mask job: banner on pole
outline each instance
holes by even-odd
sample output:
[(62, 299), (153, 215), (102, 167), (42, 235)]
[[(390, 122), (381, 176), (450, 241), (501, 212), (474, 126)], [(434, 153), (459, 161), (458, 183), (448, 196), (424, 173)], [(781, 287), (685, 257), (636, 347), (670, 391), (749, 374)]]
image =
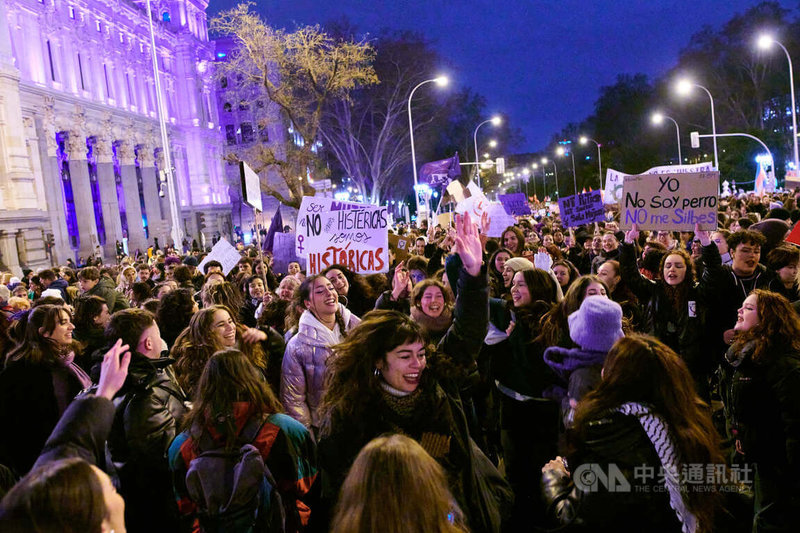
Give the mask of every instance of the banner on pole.
[(307, 258), (307, 275), (314, 275), (332, 264), (341, 264), (360, 274), (387, 272), (389, 267), (388, 252), (388, 208), (384, 206), (339, 201), (330, 198), (310, 197), (303, 197), (297, 219), (295, 245), (296, 255)]
[(531, 212), (526, 195), (523, 193), (514, 193), (512, 194), (498, 195), (498, 198), (502, 204), (507, 214), (512, 215), (529, 215)]
[(605, 211), (602, 197), (599, 191), (592, 191), (558, 199), (559, 210), (562, 222), (566, 227), (576, 227), (585, 224), (604, 220), (605, 216)]
[(453, 157), (442, 160), (430, 162), (423, 164), (420, 169), (419, 183), (427, 183), (432, 187), (443, 185), (449, 183), (454, 179), (459, 177), (461, 173), (459, 158), (457, 151)]
[[(604, 204), (613, 204), (618, 203), (622, 200), (624, 178), (632, 174), (627, 174), (608, 168), (606, 178), (604, 194)], [(713, 163), (708, 162), (689, 165), (670, 165), (654, 167), (641, 174), (672, 174), (702, 172), (709, 172), (713, 170)]]
[(626, 176), (624, 180), (621, 207), (620, 229), (628, 230), (635, 222), (641, 230), (693, 231), (695, 224), (700, 224), (700, 230), (712, 231), (717, 228), (717, 216), (719, 172), (705, 172)]

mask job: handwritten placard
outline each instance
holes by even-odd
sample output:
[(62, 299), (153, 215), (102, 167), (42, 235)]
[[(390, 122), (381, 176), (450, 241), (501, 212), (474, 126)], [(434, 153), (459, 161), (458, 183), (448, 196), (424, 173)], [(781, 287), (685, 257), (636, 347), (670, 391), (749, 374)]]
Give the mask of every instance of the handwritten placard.
[(487, 233), (487, 237), (501, 237), (503, 233), (508, 227), (517, 224), (515, 219), (512, 215), (507, 214), (502, 204), (493, 202), (488, 207), (487, 211), (489, 218), (489, 227)]
[(295, 245), (296, 255), (307, 258), (307, 274), (312, 275), (333, 264), (341, 264), (358, 273), (365, 274), (388, 272), (388, 211), (386, 206), (337, 201), (331, 198), (311, 197), (305, 196), (297, 215)]
[(223, 272), (226, 276), (238, 263), (242, 256), (238, 250), (223, 237), (214, 245), (211, 251), (200, 263), (197, 268), (201, 273), (205, 264), (212, 260), (218, 261), (222, 264)]
[[(622, 172), (608, 168), (606, 176), (604, 194), (604, 200), (605, 204), (614, 204), (618, 203), (622, 200), (624, 179), (632, 174), (626, 174)], [(681, 174), (713, 171), (713, 163), (708, 162), (685, 165), (669, 165), (653, 167), (641, 174)]]
[(512, 194), (498, 195), (498, 198), (502, 204), (507, 214), (512, 215), (527, 215), (531, 214), (530, 206), (524, 193), (514, 193)]
[(700, 229), (710, 231), (717, 229), (717, 215), (719, 172), (707, 172), (664, 174), (645, 174), (625, 177), (622, 195), (620, 228), (627, 230), (635, 223), (643, 230), (689, 231), (694, 229), (695, 224), (700, 224)]
[(562, 222), (566, 227), (576, 227), (585, 224), (604, 220), (604, 206), (602, 196), (600, 191), (592, 191), (558, 199), (558, 203)]

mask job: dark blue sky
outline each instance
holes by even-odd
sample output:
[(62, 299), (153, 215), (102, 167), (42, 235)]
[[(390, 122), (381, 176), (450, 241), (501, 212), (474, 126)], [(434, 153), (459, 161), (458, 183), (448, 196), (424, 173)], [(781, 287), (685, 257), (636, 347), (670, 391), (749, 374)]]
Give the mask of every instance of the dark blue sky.
[[(707, 23), (717, 29), (733, 16), (757, 4), (758, 0), (624, 0), (547, 2), (535, 0), (305, 0), (275, 1), (257, 0), (258, 9), (269, 25), (291, 29), (298, 25), (322, 23), (345, 17), (363, 31), (376, 33), (382, 28), (418, 30), (433, 40), (436, 48), (454, 67), (449, 73), (455, 87), (468, 86), (488, 99), (487, 113), (501, 112), (507, 115), (512, 125), (521, 129), (526, 139), (518, 151), (525, 152), (542, 149), (552, 136), (569, 122), (580, 121), (591, 113), (600, 87), (614, 83), (617, 74), (642, 72), (654, 78), (675, 65), (680, 50), (688, 44), (690, 36)], [(210, 0), (209, 15), (237, 4), (237, 0)], [(795, 8), (797, 3), (784, 0), (780, 3), (789, 10)]]

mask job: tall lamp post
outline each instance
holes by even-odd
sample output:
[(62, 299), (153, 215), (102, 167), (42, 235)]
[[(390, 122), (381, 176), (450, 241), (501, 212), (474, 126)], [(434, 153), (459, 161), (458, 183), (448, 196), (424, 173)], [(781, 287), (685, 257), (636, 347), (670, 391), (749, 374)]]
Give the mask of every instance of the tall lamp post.
[(447, 85), (450, 80), (445, 76), (440, 76), (436, 78), (423, 81), (414, 87), (410, 93), (407, 105), (409, 125), (409, 130), (411, 146), (412, 163), (414, 183), (414, 191), (416, 203), (417, 216), (419, 217), (420, 211), (419, 193), (417, 189), (418, 181), (415, 152), (411, 106), (413, 96), (416, 90), (427, 83), (436, 83), (438, 86), (443, 87)]
[(548, 162), (552, 162), (554, 169), (554, 173), (556, 185), (556, 193), (558, 193), (559, 187), (558, 185), (557, 168), (555, 160), (550, 161), (545, 157), (540, 160), (543, 166), (544, 193), (544, 197), (546, 198), (546, 181), (545, 166)]
[(169, 196), (169, 205), (172, 228), (171, 234), (174, 246), (179, 249), (183, 239), (183, 234), (174, 179), (169, 142), (166, 125), (165, 106), (163, 100), (160, 78), (157, 61), (157, 55), (150, 0), (147, 0), (147, 12), (149, 27), (151, 50), (151, 56), (154, 74), (154, 80), (157, 108), (165, 167), (163, 170), (166, 180)]
[(601, 157), (600, 144), (595, 140), (586, 136), (581, 136), (579, 139), (580, 144), (583, 145), (587, 144), (587, 142), (591, 142), (595, 144), (597, 148), (598, 162), (598, 177), (600, 185), (600, 190), (603, 190), (602, 171)]
[(531, 166), (531, 174), (533, 183), (533, 187), (534, 197), (536, 197), (536, 192), (535, 175), (535, 171), (538, 167), (538, 163), (533, 163)]
[(678, 123), (671, 117), (665, 115), (659, 112), (655, 112), (651, 118), (651, 122), (655, 125), (659, 125), (663, 123), (664, 119), (667, 119), (673, 122), (676, 128), (677, 141), (678, 155), (678, 165), (682, 164), (683, 161), (681, 152), (681, 148), (680, 131)]
[(707, 95), (710, 101), (712, 125), (712, 135), (714, 151), (714, 163), (717, 170), (719, 170), (717, 143), (717, 136), (715, 122), (714, 100), (709, 90), (705, 87), (685, 79), (684, 79), (677, 82), (676, 89), (679, 95), (688, 95), (693, 86), (702, 89)]
[(772, 44), (776, 44), (782, 49), (786, 56), (788, 62), (791, 100), (793, 150), (795, 171), (800, 173), (800, 164), (798, 156), (798, 139), (796, 110), (795, 95), (795, 91), (793, 77), (793, 67), (791, 57), (787, 49), (778, 41), (767, 35), (762, 35), (758, 41), (758, 46), (765, 50), (770, 48)]
[(566, 156), (567, 153), (569, 153), (571, 157), (572, 161), (572, 166), (574, 189), (574, 194), (577, 195), (577, 184), (575, 164), (574, 155), (574, 151), (572, 150), (567, 151), (563, 146), (559, 146), (556, 151), (557, 154), (561, 156)]
[(484, 121), (478, 124), (474, 131), (473, 137), (475, 154), (476, 170), (477, 180), (479, 188), (482, 188), (480, 182), (480, 165), (478, 165), (479, 161), (477, 138), (477, 134), (480, 127), (488, 123), (492, 123), (495, 127), (502, 123), (502, 118), (497, 115), (489, 119)]

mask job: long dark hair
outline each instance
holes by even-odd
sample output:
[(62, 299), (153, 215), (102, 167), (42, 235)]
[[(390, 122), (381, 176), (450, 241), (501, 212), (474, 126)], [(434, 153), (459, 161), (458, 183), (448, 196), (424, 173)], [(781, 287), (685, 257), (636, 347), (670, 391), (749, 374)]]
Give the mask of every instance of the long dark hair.
[(170, 348), (174, 345), (175, 341), (180, 334), (188, 325), (194, 313), (194, 309), (195, 303), (192, 290), (185, 288), (180, 288), (167, 294), (160, 300), (156, 316), (156, 320), (164, 340)]
[(234, 415), (234, 404), (240, 402), (249, 403), (249, 416), (269, 415), (282, 412), (282, 406), (270, 388), (260, 370), (254, 366), (246, 355), (237, 349), (229, 348), (215, 353), (210, 357), (202, 372), (193, 397), (194, 404), (184, 423), (184, 428), (190, 431), (195, 441), (212, 425), (224, 432), (222, 436), (226, 446), (230, 447), (234, 444), (238, 433)]
[[(314, 317), (318, 319), (313, 310), (306, 308), (305, 301), (312, 299), (312, 292), (315, 285), (318, 280), (322, 279), (326, 282), (331, 283), (322, 273), (317, 275), (307, 276), (296, 290), (293, 305), (302, 309), (306, 312), (311, 313)], [(347, 335), (346, 326), (341, 312), (338, 308), (335, 315), (336, 323), (339, 325), (340, 333), (343, 337)]]
[[(422, 328), (408, 316), (398, 312), (380, 310), (368, 313), (364, 316), (360, 324), (351, 330), (349, 336), (341, 343), (333, 347), (333, 355), (329, 358), (325, 392), (320, 405), (320, 417), (322, 421), (322, 434), (329, 434), (331, 426), (336, 426), (345, 419), (362, 421), (367, 411), (374, 409), (380, 393), (380, 382), (382, 378), (374, 373), (378, 361), (385, 360), (386, 354), (401, 345), (416, 342), (425, 343)], [(422, 372), (422, 387), (429, 377), (429, 372)]]
[[(565, 333), (569, 339), (568, 333), (569, 329), (567, 318), (570, 314), (578, 310), (584, 299), (587, 288), (593, 283), (597, 283), (604, 287), (608, 296), (610, 292), (605, 282), (597, 276), (592, 274), (582, 276), (573, 282), (567, 291), (563, 299), (552, 307), (541, 319), (541, 334), (538, 340), (542, 341), (547, 346), (553, 346), (560, 345)], [(572, 342), (568, 341), (568, 346), (572, 346)]]
[(327, 277), (327, 273), (333, 270), (340, 270), (348, 282), (349, 288), (346, 297), (346, 307), (357, 314), (361, 314), (366, 306), (371, 309), (373, 307), (375, 298), (370, 286), (363, 276), (340, 264), (334, 264), (324, 269), (320, 274)]
[(100, 533), (103, 522), (108, 516), (102, 485), (90, 464), (80, 458), (69, 458), (48, 463), (33, 470), (20, 480), (3, 498), (0, 510), (0, 530), (10, 533), (36, 532), (41, 533)]
[(530, 295), (531, 303), (514, 309), (517, 316), (517, 323), (523, 322), (531, 334), (531, 339), (539, 335), (540, 327), (541, 318), (558, 302), (558, 291), (557, 282), (546, 272), (540, 269), (518, 271), (515, 275), (522, 274)]
[(69, 311), (63, 306), (45, 304), (35, 308), (22, 315), (13, 328), (15, 332), (14, 338), (20, 341), (6, 356), (6, 365), (20, 361), (36, 364), (55, 365), (68, 350), (58, 346), (54, 341), (43, 336), (43, 333), (50, 334), (54, 331), (63, 313), (69, 315)]
[(757, 315), (760, 322), (746, 331), (737, 332), (731, 350), (735, 352), (743, 349), (746, 344), (753, 342), (755, 347), (751, 357), (753, 362), (757, 364), (764, 364), (790, 350), (795, 353), (800, 353), (800, 319), (794, 310), (792, 304), (782, 295), (774, 292), (758, 289), (749, 293), (757, 296)]
[[(665, 420), (672, 434), (683, 464), (725, 464), (720, 451), (720, 440), (711, 420), (707, 405), (696, 394), (692, 377), (682, 359), (670, 348), (653, 337), (639, 334), (632, 334), (617, 341), (607, 355), (603, 368), (603, 379), (597, 388), (586, 396), (580, 403), (576, 413), (574, 431), (569, 436), (569, 448), (574, 451), (587, 437), (589, 427), (592, 422), (604, 417), (624, 403), (633, 402), (647, 405)], [(696, 491), (689, 491), (687, 506), (698, 518), (701, 530), (711, 531), (719, 494)]]

